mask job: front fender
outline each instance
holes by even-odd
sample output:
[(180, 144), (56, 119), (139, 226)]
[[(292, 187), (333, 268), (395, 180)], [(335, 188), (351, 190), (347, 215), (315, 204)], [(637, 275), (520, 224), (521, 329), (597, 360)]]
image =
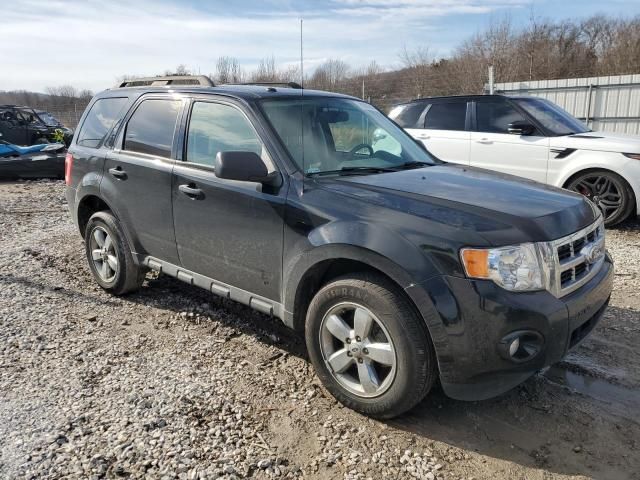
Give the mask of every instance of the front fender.
[(422, 282), (437, 274), (435, 266), (419, 248), (398, 234), (384, 227), (361, 222), (336, 221), (325, 224), (313, 230), (290, 251), (298, 252), (285, 261), (283, 283), (284, 289), (282, 297), (285, 309), (285, 322), (293, 326), (293, 315), (297, 290), (306, 273), (322, 262), (329, 260), (350, 260), (364, 263), (384, 273), (402, 288), (406, 289), (417, 283)]

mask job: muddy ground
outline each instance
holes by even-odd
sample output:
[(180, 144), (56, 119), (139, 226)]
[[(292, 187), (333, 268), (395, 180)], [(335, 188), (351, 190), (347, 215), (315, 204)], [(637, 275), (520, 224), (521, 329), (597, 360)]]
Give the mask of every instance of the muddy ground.
[(86, 263), (82, 241), (68, 215), (61, 182), (15, 182), (0, 185), (0, 478), (281, 478), (343, 479), (348, 478), (543, 479), (567, 478), (640, 479), (640, 226), (635, 220), (607, 232), (607, 245), (616, 262), (615, 287), (610, 306), (594, 333), (560, 363), (496, 399), (472, 403), (450, 400), (437, 388), (413, 412), (389, 422), (373, 421), (341, 407), (320, 388), (307, 359), (302, 339), (277, 321), (167, 277), (150, 276), (140, 292), (124, 298), (112, 298), (95, 286)]

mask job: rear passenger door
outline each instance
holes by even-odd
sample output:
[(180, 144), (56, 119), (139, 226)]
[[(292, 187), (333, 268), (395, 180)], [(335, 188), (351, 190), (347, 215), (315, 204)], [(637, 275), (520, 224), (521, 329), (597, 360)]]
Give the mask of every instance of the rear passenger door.
[(423, 142), (429, 151), (439, 158), (446, 161), (465, 165), (469, 163), (470, 139), (471, 134), (468, 130), (467, 100), (448, 99), (447, 101), (437, 101), (430, 104), (423, 115), (423, 128), (415, 131), (408, 130), (414, 137)]
[(220, 179), (215, 174), (213, 163), (218, 152), (231, 151), (253, 151), (261, 157), (270, 172), (277, 170), (263, 141), (264, 133), (258, 133), (259, 124), (250, 120), (251, 112), (246, 112), (237, 104), (221, 99), (194, 99), (185, 127), (184, 161), (176, 163), (173, 186), (173, 205), (175, 232), (181, 263), (185, 268), (239, 289), (279, 302), (282, 268), (283, 217), (286, 195), (286, 184), (275, 190), (257, 183)]
[(529, 121), (520, 111), (505, 98), (487, 97), (486, 99), (478, 98), (475, 103), (475, 130), (472, 134), (471, 149), (471, 165), (523, 177), (541, 182), (546, 183), (549, 148), (549, 139), (536, 130), (532, 135), (517, 135), (508, 133), (508, 127), (510, 123), (518, 121)]
[(172, 263), (179, 263), (173, 228), (171, 197), (171, 184), (175, 153), (174, 143), (178, 121), (183, 105), (183, 100), (165, 95), (143, 96), (130, 111), (116, 143), (116, 148), (107, 155), (101, 189), (102, 195), (112, 206), (132, 237), (135, 252), (145, 255), (150, 255)]

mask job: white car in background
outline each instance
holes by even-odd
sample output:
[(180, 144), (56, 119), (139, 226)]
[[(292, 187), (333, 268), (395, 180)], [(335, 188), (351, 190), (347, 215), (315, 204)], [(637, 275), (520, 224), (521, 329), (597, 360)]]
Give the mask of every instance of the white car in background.
[(528, 96), (478, 95), (419, 99), (394, 107), (388, 115), (415, 138), (423, 143), (431, 153), (445, 161), (478, 167), (515, 175), (582, 193), (591, 200), (603, 211), (607, 226), (619, 223), (631, 215), (640, 215), (640, 137), (591, 131), (581, 122), (553, 103), (544, 99)]

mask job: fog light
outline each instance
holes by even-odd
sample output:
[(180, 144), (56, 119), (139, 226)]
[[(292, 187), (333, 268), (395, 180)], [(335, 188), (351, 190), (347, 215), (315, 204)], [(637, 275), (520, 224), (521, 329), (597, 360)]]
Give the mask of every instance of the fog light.
[(509, 348), (509, 354), (512, 358), (513, 357), (515, 356), (520, 347), (520, 339), (521, 338), (517, 337), (510, 343)]
[(500, 354), (504, 359), (517, 363), (521, 363), (529, 361), (535, 358), (543, 350), (544, 340), (542, 335), (538, 332), (530, 330), (512, 332), (502, 338), (498, 345), (498, 350)]

